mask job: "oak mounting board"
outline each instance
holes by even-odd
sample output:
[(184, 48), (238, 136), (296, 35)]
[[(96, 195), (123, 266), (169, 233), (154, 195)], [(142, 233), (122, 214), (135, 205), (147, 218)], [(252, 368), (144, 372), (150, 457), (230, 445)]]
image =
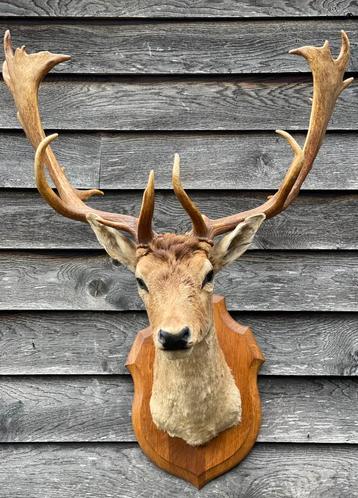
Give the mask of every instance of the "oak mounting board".
[(183, 439), (171, 437), (166, 433), (157, 429), (152, 420), (149, 404), (151, 395), (153, 375), (154, 347), (150, 326), (139, 332), (130, 351), (126, 365), (130, 371), (134, 381), (135, 390), (132, 411), (132, 422), (137, 439), (144, 453), (157, 465), (168, 472), (187, 480), (200, 489), (209, 481), (224, 473), (239, 463), (250, 451), (256, 440), (260, 425), (261, 415), (260, 400), (257, 385), (257, 375), (264, 358), (250, 329), (235, 322), (227, 311), (224, 298), (220, 296), (213, 296), (215, 325), (220, 345), (240, 391), (242, 400), (242, 419), (240, 425), (226, 430), (203, 446), (191, 447)]

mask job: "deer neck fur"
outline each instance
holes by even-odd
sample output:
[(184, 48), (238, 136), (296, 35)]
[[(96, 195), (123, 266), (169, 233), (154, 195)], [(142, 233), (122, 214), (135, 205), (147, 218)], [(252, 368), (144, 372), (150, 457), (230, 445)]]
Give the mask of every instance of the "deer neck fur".
[(191, 354), (182, 358), (170, 359), (165, 351), (156, 350), (154, 362), (153, 385), (150, 406), (152, 417), (155, 424), (159, 429), (167, 432), (170, 436), (182, 438), (191, 446), (196, 446), (204, 444), (226, 429), (239, 423), (241, 419), (241, 397), (230, 369), (227, 364), (219, 344), (214, 326), (201, 342), (193, 347)]

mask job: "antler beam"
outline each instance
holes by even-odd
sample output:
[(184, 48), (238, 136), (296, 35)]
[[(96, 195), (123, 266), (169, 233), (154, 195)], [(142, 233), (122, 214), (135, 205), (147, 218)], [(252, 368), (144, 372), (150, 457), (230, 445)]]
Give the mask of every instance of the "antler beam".
[(342, 30), (342, 43), (339, 56), (334, 60), (327, 40), (322, 47), (307, 46), (290, 51), (290, 53), (303, 56), (309, 63), (313, 76), (313, 92), (312, 107), (308, 131), (303, 150), (289, 133), (277, 129), (278, 134), (287, 139), (294, 154), (294, 158), (278, 191), (261, 206), (229, 216), (217, 219), (211, 219), (201, 214), (198, 208), (184, 191), (179, 176), (179, 157), (175, 158), (173, 170), (173, 187), (179, 200), (191, 218), (193, 225), (193, 234), (210, 239), (234, 229), (236, 225), (249, 216), (261, 213), (265, 214), (267, 218), (272, 218), (287, 208), (297, 196), (302, 184), (312, 167), (315, 158), (321, 145), (338, 96), (352, 82), (354, 78), (342, 79), (348, 64), (350, 52), (349, 40), (347, 34)]
[[(68, 55), (54, 54), (44, 51), (28, 55), (24, 46), (14, 51), (12, 46), (10, 32), (6, 31), (4, 40), (5, 61), (3, 65), (3, 73), (4, 79), (13, 96), (17, 110), (18, 119), (33, 147), (37, 149), (35, 161), (35, 176), (38, 189), (48, 204), (65, 217), (80, 221), (87, 222), (87, 217), (90, 213), (97, 215), (97, 220), (103, 224), (127, 232), (136, 239), (139, 244), (148, 244), (154, 235), (152, 228), (152, 221), (154, 206), (154, 175), (151, 171), (148, 181), (147, 187), (144, 193), (140, 214), (138, 218), (132, 216), (101, 211), (87, 206), (84, 201), (95, 195), (104, 195), (100, 190), (96, 189), (81, 191), (73, 187), (67, 178), (49, 144), (59, 135), (55, 134), (46, 138), (43, 128), (40, 115), (38, 101), (38, 92), (40, 84), (49, 71), (57, 64), (70, 59)], [(57, 193), (49, 186), (44, 169), (47, 169), (57, 189)]]
[[(35, 163), (35, 175), (38, 188), (45, 200), (62, 215), (77, 220), (86, 222), (89, 214), (95, 214), (101, 223), (129, 233), (141, 244), (148, 244), (155, 234), (152, 229), (152, 221), (154, 205), (154, 175), (152, 171), (144, 194), (139, 218), (97, 210), (86, 205), (84, 201), (94, 195), (103, 193), (96, 189), (81, 191), (74, 188), (68, 180), (49, 145), (58, 135), (45, 136), (38, 107), (38, 90), (41, 82), (50, 69), (60, 62), (69, 60), (70, 56), (42, 52), (28, 55), (24, 47), (13, 51), (9, 30), (4, 37), (5, 61), (3, 67), (4, 79), (14, 98), (18, 113), (18, 118), (34, 148), (38, 148)], [(302, 149), (289, 133), (277, 129), (277, 133), (286, 138), (292, 149), (294, 157), (282, 183), (276, 193), (263, 204), (255, 208), (215, 220), (204, 216), (186, 193), (180, 181), (180, 171), (179, 156), (176, 155), (173, 170), (173, 188), (179, 200), (191, 218), (193, 225), (193, 234), (200, 238), (212, 240), (215, 236), (232, 230), (240, 222), (252, 215), (263, 213), (268, 218), (275, 216), (288, 207), (297, 196), (303, 182), (310, 170), (321, 145), (338, 96), (352, 82), (353, 78), (342, 80), (349, 60), (349, 40), (346, 33), (342, 31), (342, 44), (340, 53), (337, 59), (333, 58), (327, 41), (320, 47), (306, 46), (289, 52), (305, 57), (309, 64), (313, 75), (313, 92), (312, 107), (308, 132)], [(49, 185), (46, 178), (45, 169), (47, 169), (57, 189), (56, 194)]]

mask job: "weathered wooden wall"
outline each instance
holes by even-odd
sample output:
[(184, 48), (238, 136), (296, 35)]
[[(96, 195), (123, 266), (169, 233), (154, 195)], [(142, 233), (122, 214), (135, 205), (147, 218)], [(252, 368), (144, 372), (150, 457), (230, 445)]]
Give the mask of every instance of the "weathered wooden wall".
[[(236, 319), (251, 325), (267, 358), (259, 379), (263, 408), (263, 423), (256, 447), (240, 466), (205, 487), (200, 493), (184, 482), (158, 470), (143, 456), (135, 441), (130, 422), (132, 383), (123, 364), (136, 332), (147, 324), (132, 277), (104, 256), (88, 227), (58, 217), (45, 205), (34, 189), (32, 167), (33, 153), (17, 124), (12, 100), (1, 81), (0, 90), (0, 497), (194, 497), (358, 497), (358, 235), (358, 83), (354, 83), (340, 98), (322, 151), (297, 203), (283, 215), (265, 224), (251, 249), (238, 264), (218, 277), (217, 291), (224, 294)], [(351, 74), (358, 73), (358, 6), (354, 0), (219, 0), (93, 0), (0, 0), (0, 34), (10, 27), (16, 46), (26, 43), (31, 50), (45, 49), (72, 54), (72, 61), (57, 68), (42, 87), (41, 104), (47, 130), (60, 130), (60, 139), (54, 146), (71, 179), (79, 187), (97, 186), (105, 190), (106, 196), (93, 202), (106, 208), (136, 213), (149, 168), (156, 168), (158, 192), (156, 219), (158, 229), (185, 229), (188, 223), (170, 190), (170, 171), (174, 151), (181, 152), (184, 181), (206, 213), (225, 215), (260, 202), (278, 183), (291, 158), (286, 143), (273, 134), (278, 127), (293, 131), (301, 143), (307, 126), (310, 106), (311, 80), (304, 60), (287, 55), (288, 49), (307, 44), (319, 44), (328, 36), (336, 52), (341, 28), (348, 31), (352, 44)]]

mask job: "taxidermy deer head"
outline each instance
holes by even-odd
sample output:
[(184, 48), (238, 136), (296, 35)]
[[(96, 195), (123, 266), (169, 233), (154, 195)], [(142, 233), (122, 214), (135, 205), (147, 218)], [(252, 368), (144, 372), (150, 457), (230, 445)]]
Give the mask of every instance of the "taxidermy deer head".
[[(306, 46), (290, 52), (307, 58), (313, 74), (313, 98), (309, 128), (303, 148), (285, 131), (276, 132), (287, 140), (293, 152), (293, 159), (283, 180), (276, 193), (259, 207), (218, 219), (210, 219), (201, 213), (183, 188), (180, 178), (179, 156), (175, 155), (173, 171), (173, 186), (176, 196), (192, 221), (192, 231), (184, 234), (157, 234), (151, 229), (154, 206), (154, 172), (150, 173), (138, 217), (101, 211), (88, 206), (84, 202), (93, 195), (102, 194), (98, 189), (79, 191), (71, 185), (49, 145), (58, 135), (45, 136), (38, 109), (38, 87), (48, 71), (58, 63), (68, 60), (69, 56), (41, 52), (29, 55), (24, 48), (13, 50), (9, 31), (4, 40), (6, 60), (3, 67), (4, 79), (14, 98), (20, 122), (35, 150), (35, 177), (38, 190), (47, 203), (63, 216), (89, 224), (100, 243), (111, 257), (124, 265), (133, 272), (138, 284), (138, 291), (147, 310), (156, 350), (152, 396), (150, 406), (153, 420), (158, 428), (183, 439), (190, 445), (201, 445), (216, 436), (219, 432), (240, 422), (241, 412), (240, 394), (217, 340), (213, 321), (212, 298), (215, 274), (223, 267), (233, 262), (246, 251), (263, 221), (277, 215), (288, 207), (296, 197), (304, 180), (309, 172), (322, 142), (338, 96), (351, 82), (353, 78), (342, 80), (349, 58), (349, 39), (342, 31), (342, 46), (338, 58), (333, 58), (327, 41), (320, 47)], [(58, 190), (53, 190), (47, 181), (47, 171)], [(215, 236), (224, 235), (218, 242), (214, 242)]]

